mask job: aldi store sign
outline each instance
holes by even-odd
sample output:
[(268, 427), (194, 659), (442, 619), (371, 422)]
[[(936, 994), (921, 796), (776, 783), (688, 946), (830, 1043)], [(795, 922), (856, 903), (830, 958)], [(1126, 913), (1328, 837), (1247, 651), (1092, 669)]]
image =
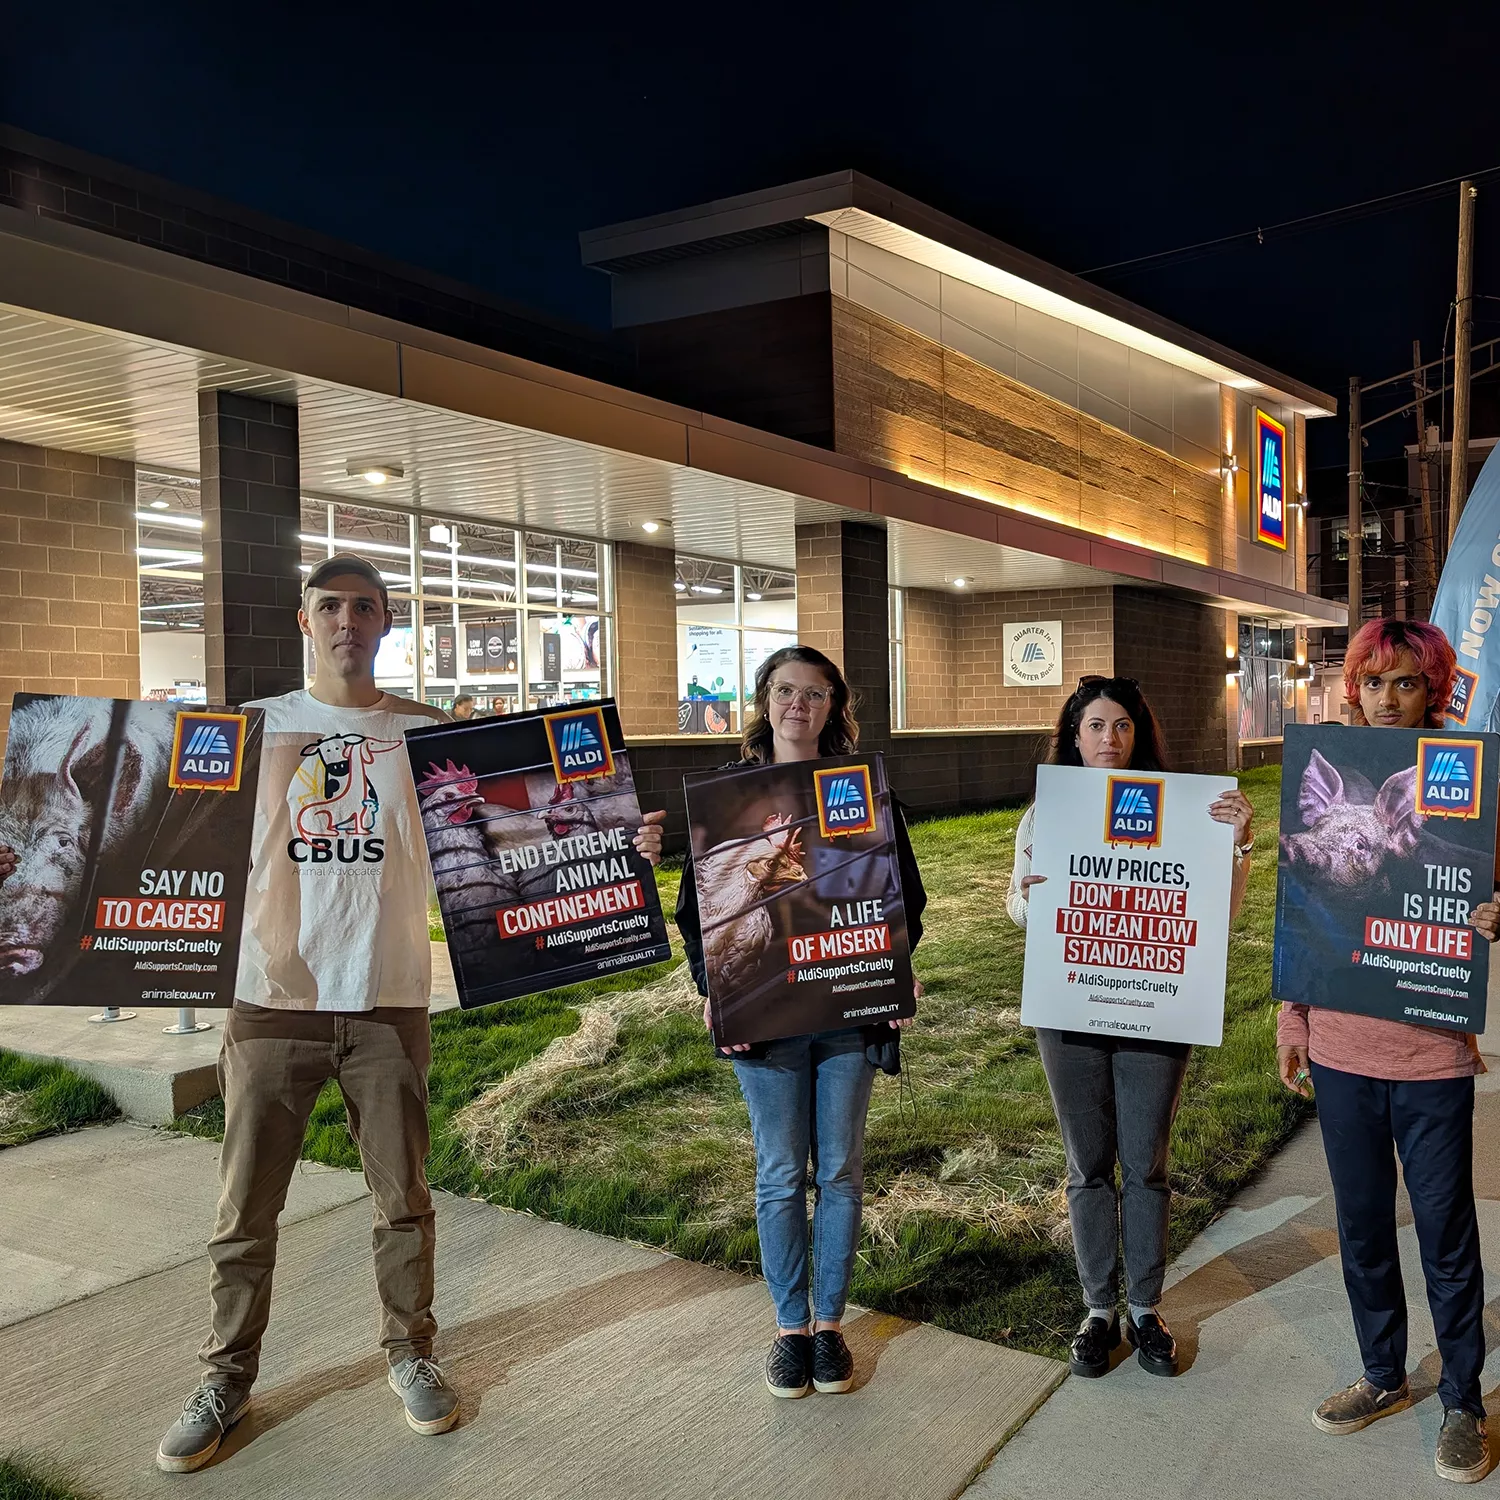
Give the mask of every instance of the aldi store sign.
[(1258, 409), (1255, 414), (1255, 481), (1254, 488), (1258, 540), (1284, 551), (1287, 545), (1285, 480), (1286, 466), (1286, 430), (1285, 425)]

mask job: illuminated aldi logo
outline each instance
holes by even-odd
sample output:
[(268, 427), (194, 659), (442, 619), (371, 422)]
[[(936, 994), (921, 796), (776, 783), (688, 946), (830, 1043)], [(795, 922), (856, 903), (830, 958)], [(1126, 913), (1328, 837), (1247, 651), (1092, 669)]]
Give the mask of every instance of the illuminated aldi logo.
[(170, 787), (177, 790), (231, 792), (239, 790), (248, 718), (240, 714), (197, 712), (178, 712), (168, 777)]
[(556, 779), (561, 784), (612, 775), (615, 769), (602, 709), (590, 708), (549, 715), (544, 718)]
[(1418, 742), (1416, 809), (1420, 815), (1474, 819), (1480, 816), (1483, 741), (1478, 740), (1421, 737)]
[(1105, 841), (1112, 844), (1123, 844), (1142, 847), (1157, 847), (1161, 844), (1164, 783), (1160, 778), (1113, 777), (1108, 778)]
[(1257, 537), (1262, 542), (1282, 550), (1287, 547), (1285, 477), (1286, 445), (1286, 426), (1258, 409), (1255, 414), (1255, 475), (1254, 496), (1257, 520)]
[(821, 832), (825, 839), (873, 832), (876, 828), (875, 808), (869, 769), (866, 765), (814, 770), (814, 781)]
[(1446, 711), (1446, 716), (1451, 722), (1460, 727), (1466, 726), (1474, 691), (1478, 682), (1478, 675), (1461, 667), (1457, 669), (1450, 703)]

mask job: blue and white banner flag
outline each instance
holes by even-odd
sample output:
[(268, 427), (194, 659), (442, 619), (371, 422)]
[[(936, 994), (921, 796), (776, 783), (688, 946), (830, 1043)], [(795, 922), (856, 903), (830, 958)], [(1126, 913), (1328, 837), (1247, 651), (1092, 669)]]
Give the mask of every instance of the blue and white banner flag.
[(1468, 499), (1438, 585), (1431, 616), (1432, 623), (1442, 629), (1457, 653), (1459, 674), (1447, 718), (1448, 725), (1483, 731), (1500, 731), (1500, 465), (1498, 444), (1483, 466)]

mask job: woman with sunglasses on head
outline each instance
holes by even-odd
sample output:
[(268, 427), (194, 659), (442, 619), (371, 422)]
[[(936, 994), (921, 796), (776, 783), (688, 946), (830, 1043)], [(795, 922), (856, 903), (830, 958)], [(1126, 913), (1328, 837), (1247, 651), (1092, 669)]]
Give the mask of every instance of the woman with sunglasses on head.
[[(847, 1392), (853, 1383), (853, 1360), (840, 1330), (861, 1229), (864, 1131), (875, 1071), (899, 1071), (899, 1030), (910, 1018), (728, 1048), (750, 1114), (756, 1151), (756, 1210), (762, 1269), (777, 1312), (777, 1332), (768, 1357), (765, 1379), (773, 1395), (784, 1397)], [(740, 767), (780, 763), (853, 753), (858, 735), (850, 688), (835, 663), (811, 647), (792, 645), (773, 653), (757, 671), (753, 714), (742, 738)], [(704, 1026), (711, 1026), (699, 899), (692, 861), (684, 869), (675, 915), (694, 980), (704, 999)], [(892, 799), (893, 822), (909, 942), (913, 950), (920, 938), (926, 897), (899, 805)], [(810, 1151), (815, 1187), (810, 1269), (806, 1192)]]
[[(1037, 1042), (1064, 1144), (1069, 1218), (1086, 1315), (1070, 1346), (1072, 1372), (1091, 1378), (1108, 1372), (1110, 1352), (1120, 1345), (1118, 1262), (1123, 1239), (1127, 1309), (1125, 1332), (1144, 1370), (1167, 1377), (1179, 1373), (1175, 1341), (1158, 1311), (1165, 1276), (1170, 1190), (1168, 1178), (1169, 1139), (1191, 1051), (1188, 1044), (1037, 1027)], [(1159, 723), (1134, 679), (1085, 675), (1061, 709), (1054, 734), (1049, 763), (1116, 770), (1163, 771), (1168, 769)], [(1207, 807), (1214, 819), (1234, 826), (1231, 920), (1242, 902), (1250, 864), (1252, 809), (1238, 789), (1222, 794)], [(1027, 926), (1029, 889), (1049, 876), (1031, 869), (1035, 803), (1018, 826), (1007, 912), (1018, 926)], [(1118, 1161), (1122, 1191), (1114, 1184)]]
[[(1474, 1038), (1466, 1033), (1302, 1004), (1283, 1003), (1278, 1018), (1278, 1069), (1285, 1087), (1306, 1097), (1316, 1092), (1319, 1122), (1334, 1191), (1342, 1266), (1363, 1367), (1359, 1380), (1324, 1400), (1313, 1413), (1313, 1423), (1327, 1434), (1347, 1435), (1413, 1403), (1407, 1378), (1407, 1306), (1398, 1250), (1396, 1157), (1400, 1158), (1411, 1207), (1442, 1372), (1438, 1392), (1445, 1413), (1434, 1460), (1438, 1476), (1458, 1482), (1477, 1482), (1490, 1470), (1481, 1382), (1486, 1350), (1484, 1319), (1485, 1292), (1473, 1182), (1474, 1077), (1484, 1070)], [(1458, 670), (1454, 650), (1441, 631), (1428, 623), (1384, 619), (1366, 622), (1353, 637), (1346, 652), (1344, 687), (1354, 726), (1441, 729)], [(1500, 909), (1489, 899), (1469, 913), (1472, 925), (1491, 942), (1499, 935)], [(1296, 907), (1305, 910), (1318, 895), (1299, 892)]]

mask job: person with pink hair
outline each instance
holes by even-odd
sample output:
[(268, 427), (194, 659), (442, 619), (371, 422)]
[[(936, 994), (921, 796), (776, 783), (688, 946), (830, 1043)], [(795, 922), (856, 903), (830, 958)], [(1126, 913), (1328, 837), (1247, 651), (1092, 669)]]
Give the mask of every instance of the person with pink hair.
[[(1439, 1477), (1459, 1482), (1477, 1482), (1490, 1468), (1480, 1379), (1485, 1357), (1484, 1284), (1473, 1183), (1474, 1077), (1484, 1069), (1474, 1037), (1461, 1032), (1287, 1002), (1278, 1015), (1278, 1070), (1285, 1087), (1307, 1098), (1316, 1090), (1319, 1122), (1334, 1191), (1342, 1267), (1364, 1369), (1357, 1382), (1322, 1401), (1312, 1422), (1325, 1433), (1347, 1435), (1413, 1403), (1406, 1372), (1407, 1316), (1397, 1237), (1396, 1158), (1401, 1158), (1442, 1368), (1438, 1391), (1445, 1413), (1434, 1462)], [(1441, 631), (1427, 623), (1381, 618), (1356, 632), (1345, 655), (1345, 694), (1355, 726), (1439, 729), (1456, 677), (1456, 653)], [(1492, 942), (1500, 929), (1500, 909), (1492, 899), (1472, 911), (1472, 925)]]

